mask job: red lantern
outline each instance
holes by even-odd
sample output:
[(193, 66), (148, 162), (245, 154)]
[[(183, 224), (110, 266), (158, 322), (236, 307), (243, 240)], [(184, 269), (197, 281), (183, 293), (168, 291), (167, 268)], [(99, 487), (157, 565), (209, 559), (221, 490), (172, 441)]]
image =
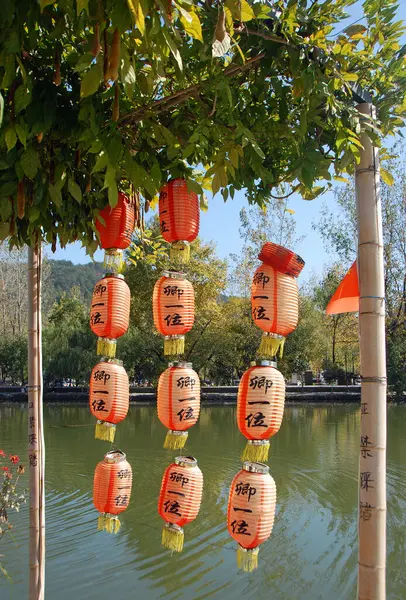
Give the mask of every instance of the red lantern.
[(190, 255), (190, 248), (189, 243), (197, 237), (199, 229), (199, 202), (197, 194), (188, 190), (187, 184), (184, 179), (179, 178), (170, 181), (161, 189), (159, 200), (159, 216), (161, 233), (164, 239), (171, 244), (171, 258), (176, 259), (180, 262), (188, 262)]
[(100, 217), (103, 219), (104, 223), (97, 218), (95, 222), (96, 228), (99, 233), (101, 246), (105, 251), (104, 265), (110, 271), (119, 272), (123, 265), (123, 254), (122, 250), (128, 247), (131, 243), (131, 239), (135, 224), (135, 216), (134, 203), (124, 194), (119, 191), (117, 205), (113, 208), (108, 205), (100, 212)]
[(283, 419), (285, 396), (285, 382), (283, 376), (276, 368), (276, 364), (268, 361), (258, 361), (256, 365), (249, 368), (243, 375), (240, 381), (237, 402), (237, 421), (240, 432), (249, 440), (242, 456), (243, 461), (263, 462), (268, 459), (269, 445), (269, 438), (279, 431)]
[(237, 554), (238, 567), (245, 571), (250, 572), (257, 568), (259, 545), (268, 539), (272, 531), (274, 522), (276, 503), (276, 488), (274, 480), (270, 475), (268, 466), (260, 463), (244, 462), (243, 468), (234, 478), (231, 485), (229, 496), (227, 521), (229, 534), (239, 543)]
[(114, 359), (104, 359), (94, 366), (90, 379), (89, 400), (90, 410), (97, 420), (95, 434), (95, 438), (107, 441), (114, 442), (116, 424), (122, 421), (127, 416), (129, 405), (129, 383), (128, 376), (123, 366), (121, 361)]
[(173, 551), (181, 552), (183, 548), (184, 534), (182, 527), (195, 519), (200, 509), (203, 486), (203, 475), (197, 464), (197, 460), (192, 457), (176, 457), (174, 462), (165, 471), (161, 486), (158, 503), (158, 511), (160, 515), (166, 522), (162, 535), (162, 545)]
[(93, 332), (98, 336), (97, 350), (97, 354), (109, 357), (114, 357), (116, 349), (116, 340), (127, 331), (129, 325), (130, 303), (130, 291), (122, 275), (113, 274), (109, 274), (97, 282), (94, 288), (92, 298), (90, 320), (90, 326)]
[(125, 511), (128, 506), (130, 500), (132, 485), (132, 472), (131, 465), (127, 462), (125, 454), (121, 450), (109, 451), (104, 457), (104, 460), (98, 463), (95, 472), (94, 477), (93, 498), (94, 506), (100, 513), (98, 521), (98, 529), (107, 531), (110, 533), (118, 533), (120, 526), (120, 522), (118, 516), (121, 512)]
[(164, 448), (171, 449), (178, 449), (183, 448), (188, 436), (187, 430), (198, 422), (200, 411), (200, 383), (198, 375), (192, 368), (192, 364), (184, 362), (175, 362), (169, 364), (169, 368), (164, 371), (159, 378), (157, 390), (157, 403), (158, 417), (163, 425), (169, 429), (164, 444)]
[(155, 283), (153, 294), (153, 315), (155, 326), (160, 333), (165, 336), (164, 343), (164, 355), (173, 356), (184, 353), (184, 334), (190, 331), (194, 322), (194, 292), (192, 284), (184, 278), (183, 273), (165, 271), (162, 277)]
[(252, 316), (255, 324), (265, 332), (259, 350), (259, 356), (264, 357), (275, 357), (279, 349), (282, 356), (285, 337), (296, 328), (298, 321), (298, 288), (296, 280), (293, 276), (284, 273), (269, 265), (262, 263), (255, 272), (253, 279), (251, 296)]
[(262, 262), (275, 268), (283, 273), (298, 277), (305, 264), (304, 260), (298, 255), (292, 251), (282, 246), (267, 241), (264, 245), (258, 257)]

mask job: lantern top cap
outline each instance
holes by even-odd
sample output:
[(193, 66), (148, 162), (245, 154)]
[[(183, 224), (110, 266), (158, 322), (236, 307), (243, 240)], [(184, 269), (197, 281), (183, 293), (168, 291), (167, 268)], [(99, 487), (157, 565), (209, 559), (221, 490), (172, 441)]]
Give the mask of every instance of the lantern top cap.
[(192, 364), (191, 362), (179, 361), (172, 361), (174, 362), (169, 362), (168, 365), (171, 369), (172, 367), (179, 368), (192, 368)]
[(116, 278), (124, 280), (124, 275), (117, 273), (109, 272), (105, 274), (103, 278)]
[(190, 468), (192, 467), (196, 467), (197, 465), (197, 459), (192, 456), (188, 456), (184, 457), (185, 456), (180, 456), (175, 458), (175, 464), (181, 466)]
[(120, 450), (114, 450), (106, 453), (104, 457), (104, 461), (110, 464), (114, 464), (126, 460), (126, 454)]
[(99, 361), (99, 363), (107, 363), (114, 364), (119, 366), (123, 366), (123, 361), (119, 359), (115, 358), (106, 357), (102, 357)]
[(266, 242), (262, 248), (258, 258), (265, 264), (274, 268), (282, 273), (296, 277), (298, 277), (302, 270), (306, 262), (297, 254), (287, 248), (272, 242)]
[(250, 472), (264, 474), (268, 474), (269, 472), (269, 466), (263, 463), (258, 463), (246, 461), (243, 464), (243, 470)]
[(275, 368), (277, 367), (277, 362), (275, 361), (262, 359), (258, 359), (258, 360), (252, 362), (251, 365), (252, 366), (269, 366)]
[(184, 274), (183, 272), (167, 270), (165, 270), (162, 272), (162, 276), (174, 279), (180, 280), (184, 279)]

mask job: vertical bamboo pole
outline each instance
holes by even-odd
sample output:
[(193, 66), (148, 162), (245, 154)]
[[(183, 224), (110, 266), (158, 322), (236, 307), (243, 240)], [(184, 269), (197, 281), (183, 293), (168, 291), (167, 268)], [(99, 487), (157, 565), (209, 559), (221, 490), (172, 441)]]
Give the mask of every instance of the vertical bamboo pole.
[[(356, 167), (356, 195), (358, 226), (358, 262), (360, 298), (359, 320), (360, 338), (361, 374), (362, 379), (361, 396), (360, 469), (359, 480), (359, 511), (358, 600), (384, 600), (386, 596), (385, 585), (386, 551), (386, 389), (385, 316), (385, 305), (383, 243), (378, 150), (364, 133), (361, 138), (362, 146), (360, 163)], [(369, 102), (358, 105), (359, 113), (375, 120), (375, 109)]]
[(44, 502), (43, 494), (44, 490), (43, 436), (42, 423), (42, 397), (41, 322), (40, 266), (41, 258), (40, 243), (36, 243), (34, 248), (28, 248), (28, 447), (29, 481), (30, 490), (29, 495), (29, 600), (44, 600), (44, 573), (45, 557)]

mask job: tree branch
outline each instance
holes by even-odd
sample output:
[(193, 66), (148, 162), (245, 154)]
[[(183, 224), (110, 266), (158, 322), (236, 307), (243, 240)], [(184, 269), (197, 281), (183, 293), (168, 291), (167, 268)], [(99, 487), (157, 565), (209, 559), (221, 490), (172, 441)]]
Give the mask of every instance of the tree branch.
[[(203, 83), (199, 83), (174, 93), (169, 96), (160, 99), (140, 107), (136, 110), (123, 116), (119, 119), (119, 123), (133, 123), (141, 121), (149, 112), (154, 113), (159, 113), (164, 112), (173, 106), (181, 104), (187, 101), (191, 96), (195, 95), (201, 91), (203, 87)], [(243, 64), (229, 67), (224, 71), (223, 75), (227, 77), (231, 77), (251, 69), (253, 65), (264, 58), (267, 53), (263, 52), (258, 55), (248, 60)]]

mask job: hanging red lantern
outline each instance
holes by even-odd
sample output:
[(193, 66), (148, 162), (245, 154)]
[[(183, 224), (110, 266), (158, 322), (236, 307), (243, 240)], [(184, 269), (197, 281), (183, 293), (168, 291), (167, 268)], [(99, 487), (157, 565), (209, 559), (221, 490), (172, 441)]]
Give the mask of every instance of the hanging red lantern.
[(199, 209), (199, 202), (197, 194), (188, 190), (187, 184), (184, 179), (178, 178), (170, 181), (161, 189), (159, 199), (159, 216), (161, 233), (164, 239), (171, 244), (171, 258), (185, 263), (189, 261), (190, 255), (190, 248), (189, 243), (195, 239), (198, 235), (200, 214)]
[(282, 356), (285, 337), (296, 328), (298, 321), (298, 286), (294, 277), (280, 271), (269, 265), (262, 263), (255, 272), (253, 279), (251, 295), (252, 316), (256, 325), (261, 328), (264, 332), (259, 351), (260, 357), (275, 357), (279, 349)]
[(158, 503), (158, 512), (166, 523), (162, 535), (162, 545), (173, 551), (181, 552), (183, 548), (184, 535), (183, 526), (193, 521), (199, 513), (203, 488), (203, 475), (197, 464), (197, 460), (193, 457), (176, 457), (174, 462), (165, 471), (161, 486)]
[(192, 284), (184, 278), (183, 273), (165, 271), (162, 277), (155, 283), (153, 294), (153, 315), (155, 326), (159, 332), (164, 336), (164, 354), (167, 356), (174, 356), (184, 353), (184, 335), (191, 330), (194, 322), (194, 292)]
[(240, 381), (237, 402), (237, 421), (240, 432), (249, 440), (242, 456), (242, 461), (263, 462), (267, 460), (270, 445), (268, 440), (279, 431), (283, 419), (285, 396), (285, 381), (282, 375), (276, 368), (276, 364), (266, 360), (257, 362), (255, 366), (251, 366), (243, 375)]
[(270, 475), (268, 466), (260, 463), (244, 462), (242, 470), (235, 476), (232, 482), (229, 495), (227, 520), (229, 533), (238, 543), (237, 557), (238, 567), (247, 572), (253, 571), (258, 565), (258, 559), (259, 545), (268, 539), (272, 531), (274, 522), (276, 503), (276, 488), (274, 480)]
[(264, 244), (258, 257), (262, 262), (275, 268), (283, 273), (298, 277), (305, 264), (304, 260), (298, 255), (292, 251), (284, 247), (270, 242)]
[(123, 263), (123, 249), (125, 249), (130, 245), (133, 231), (135, 226), (135, 210), (134, 203), (123, 193), (119, 191), (117, 205), (113, 208), (108, 205), (100, 212), (100, 216), (103, 222), (96, 217), (95, 224), (100, 236), (100, 245), (105, 251), (104, 265), (110, 271), (118, 272), (122, 269)]
[(98, 336), (97, 349), (97, 354), (110, 357), (115, 357), (117, 339), (127, 331), (129, 325), (130, 303), (130, 291), (122, 275), (114, 274), (107, 274), (104, 278), (98, 281), (94, 287), (91, 305), (90, 322), (90, 326), (93, 332)]
[(158, 382), (157, 393), (157, 403), (158, 417), (162, 424), (169, 429), (165, 438), (164, 448), (171, 449), (178, 449), (183, 448), (188, 436), (187, 430), (198, 422), (200, 411), (200, 381), (198, 375), (192, 368), (192, 364), (184, 362), (169, 363), (169, 367), (161, 375)]
[(96, 467), (94, 476), (93, 499), (95, 508), (99, 511), (100, 515), (98, 519), (98, 529), (107, 531), (110, 533), (117, 533), (120, 528), (120, 522), (118, 516), (121, 512), (125, 511), (128, 506), (130, 500), (132, 485), (132, 471), (131, 466), (126, 459), (126, 455), (121, 450), (114, 450), (105, 454), (104, 458)]
[(122, 361), (115, 359), (104, 359), (94, 366), (90, 379), (89, 400), (90, 410), (97, 420), (95, 432), (95, 438), (107, 441), (114, 442), (116, 424), (122, 421), (127, 416), (129, 405), (129, 383), (128, 376), (122, 364)]

